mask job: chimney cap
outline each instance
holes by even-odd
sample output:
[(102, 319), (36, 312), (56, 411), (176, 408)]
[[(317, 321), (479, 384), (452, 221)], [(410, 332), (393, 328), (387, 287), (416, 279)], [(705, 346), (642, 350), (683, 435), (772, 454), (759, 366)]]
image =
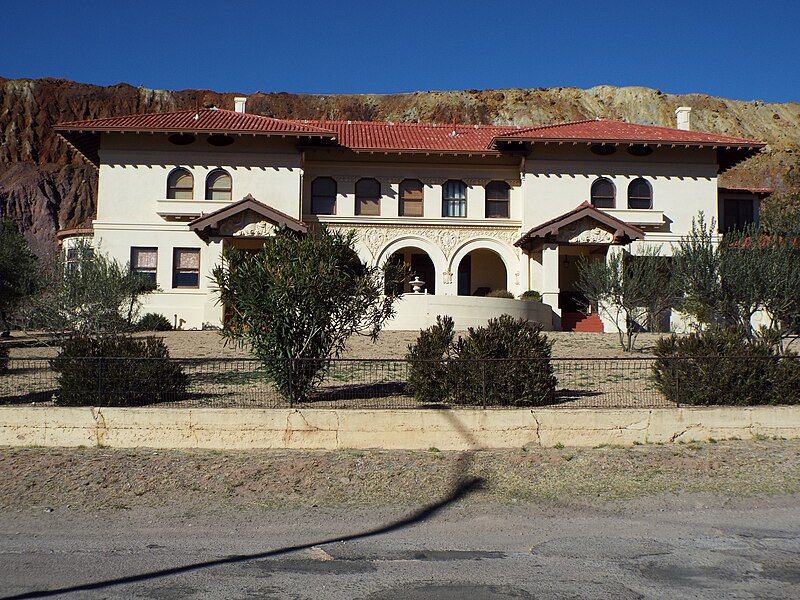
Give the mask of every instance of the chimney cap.
[(246, 105), (247, 97), (243, 97), (234, 97), (234, 108), (235, 112), (242, 113), (246, 113)]
[(690, 119), (690, 115), (692, 108), (689, 106), (680, 106), (675, 109), (676, 119), (676, 125), (677, 129), (686, 130), (691, 130)]

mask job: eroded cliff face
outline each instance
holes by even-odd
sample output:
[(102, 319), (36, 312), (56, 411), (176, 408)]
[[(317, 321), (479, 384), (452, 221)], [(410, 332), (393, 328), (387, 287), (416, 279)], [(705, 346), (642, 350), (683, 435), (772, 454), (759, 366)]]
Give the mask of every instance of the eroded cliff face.
[[(735, 101), (698, 94), (672, 95), (648, 88), (601, 86), (589, 89), (564, 88), (445, 92), (422, 92), (382, 95), (251, 94), (248, 98), (248, 112), (284, 118), (375, 120), (535, 125), (598, 117), (622, 119), (637, 123), (673, 126), (675, 107), (683, 105), (693, 106), (692, 123), (694, 129), (759, 139), (769, 143), (768, 151), (737, 166), (723, 177), (726, 183), (777, 187), (782, 190), (786, 173), (797, 163), (800, 156), (800, 104)], [(53, 247), (56, 229), (88, 225), (94, 215), (97, 184), (96, 171), (53, 132), (52, 127), (59, 122), (134, 113), (190, 109), (211, 104), (232, 109), (234, 93), (221, 93), (205, 90), (166, 91), (138, 88), (125, 84), (103, 87), (56, 79), (0, 80), (0, 214), (14, 218), (36, 251), (42, 253)]]

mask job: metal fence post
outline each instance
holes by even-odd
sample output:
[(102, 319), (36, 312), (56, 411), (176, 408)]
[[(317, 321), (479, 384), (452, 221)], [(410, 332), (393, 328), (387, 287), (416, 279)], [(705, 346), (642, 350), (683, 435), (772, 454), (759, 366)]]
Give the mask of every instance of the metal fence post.
[(486, 407), (486, 402), (487, 398), (486, 389), (486, 361), (481, 359), (482, 386), (482, 407), (485, 411)]

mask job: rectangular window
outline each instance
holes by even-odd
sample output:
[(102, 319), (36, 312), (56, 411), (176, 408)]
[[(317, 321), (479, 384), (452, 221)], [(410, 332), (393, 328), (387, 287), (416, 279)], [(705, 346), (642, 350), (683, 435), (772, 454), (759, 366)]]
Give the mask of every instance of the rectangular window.
[(443, 187), (443, 204), (442, 217), (466, 217), (466, 186), (462, 181), (456, 180), (448, 180)]
[(173, 288), (199, 288), (200, 256), (200, 250), (189, 248), (175, 248), (173, 251)]
[(724, 228), (724, 232), (739, 230), (754, 222), (753, 200), (748, 198), (744, 199), (740, 198), (726, 198), (724, 201), (724, 212), (723, 216)]
[(417, 180), (404, 180), (400, 186), (400, 199), (399, 210), (400, 216), (411, 217), (422, 217), (424, 214), (424, 188), (421, 182)]
[(492, 181), (487, 184), (485, 188), (486, 199), (485, 210), (485, 216), (488, 218), (509, 218), (509, 209), (510, 187), (506, 181)]
[(131, 253), (130, 264), (131, 270), (140, 274), (147, 278), (150, 283), (156, 286), (158, 254), (157, 248), (151, 247), (131, 247)]
[(358, 181), (355, 186), (356, 210), (356, 215), (373, 216), (380, 216), (381, 189), (380, 184), (376, 179), (366, 178)]

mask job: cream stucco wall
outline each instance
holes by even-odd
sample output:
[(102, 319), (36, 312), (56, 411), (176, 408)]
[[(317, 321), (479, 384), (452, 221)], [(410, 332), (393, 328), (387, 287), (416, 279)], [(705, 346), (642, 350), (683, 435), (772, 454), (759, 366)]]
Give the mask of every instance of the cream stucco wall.
[[(205, 177), (214, 169), (223, 168), (232, 176), (233, 202), (249, 194), (268, 205), (311, 224), (324, 223), (331, 227), (356, 230), (358, 255), (370, 264), (381, 264), (394, 252), (411, 246), (428, 252), (436, 271), (436, 295), (457, 296), (457, 269), (464, 256), (477, 250), (472, 270), (481, 269), (480, 253), (490, 251), (501, 260), (506, 272), (506, 288), (517, 296), (529, 288), (543, 292), (545, 302), (557, 310), (558, 286), (558, 250), (547, 247), (529, 257), (512, 244), (527, 230), (571, 210), (589, 198), (592, 182), (600, 176), (610, 178), (617, 188), (616, 216), (645, 222), (646, 239), (627, 248), (634, 253), (644, 244), (660, 244), (663, 254), (671, 254), (670, 245), (686, 233), (699, 210), (716, 218), (718, 210), (715, 156), (711, 151), (689, 148), (657, 148), (650, 157), (632, 157), (623, 148), (608, 158), (591, 154), (585, 145), (539, 146), (525, 159), (514, 156), (397, 156), (341, 153), (335, 150), (301, 151), (293, 141), (242, 136), (228, 147), (210, 147), (202, 137), (189, 146), (174, 146), (161, 135), (103, 134), (97, 216), (94, 223), (96, 244), (122, 262), (129, 262), (131, 247), (158, 247), (158, 293), (151, 295), (142, 310), (158, 312), (188, 328), (220, 324), (223, 309), (216, 305), (209, 280), (211, 269), (218, 263), (222, 247), (219, 240), (204, 241), (188, 229), (189, 218), (224, 207), (225, 203), (204, 200)], [(172, 289), (173, 248), (199, 248), (201, 253), (200, 287), (194, 290)], [(331, 216), (309, 215), (311, 182), (318, 176), (334, 177), (338, 188), (336, 214)], [(420, 179), (425, 187), (424, 216), (419, 218), (398, 216), (398, 187), (403, 179)], [(376, 178), (381, 184), (381, 216), (355, 216), (355, 183), (362, 177)], [(493, 180), (507, 181), (511, 186), (509, 219), (485, 219), (485, 184)], [(461, 179), (468, 185), (466, 218), (442, 218), (442, 186), (447, 179)], [(194, 201), (166, 201), (166, 183), (169, 173), (179, 165), (194, 174)], [(627, 184), (638, 176), (650, 181), (654, 197), (652, 211), (627, 211)], [(473, 288), (486, 279), (495, 288), (497, 273), (489, 277), (473, 273)]]

